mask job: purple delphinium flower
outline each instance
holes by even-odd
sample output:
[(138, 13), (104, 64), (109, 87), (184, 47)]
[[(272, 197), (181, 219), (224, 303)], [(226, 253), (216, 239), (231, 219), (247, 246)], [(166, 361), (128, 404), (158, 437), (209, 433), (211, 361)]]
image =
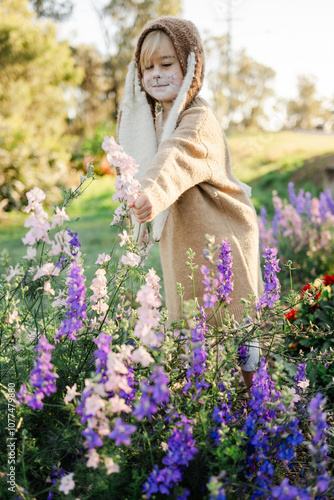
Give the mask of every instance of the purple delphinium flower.
[(202, 282), (204, 286), (204, 293), (203, 297), (204, 307), (212, 309), (218, 300), (226, 302), (228, 304), (232, 299), (228, 296), (233, 290), (233, 284), (232, 279), (233, 273), (231, 268), (232, 262), (232, 253), (229, 244), (223, 239), (219, 252), (219, 260), (214, 263), (212, 251), (205, 249), (203, 253), (205, 259), (210, 262), (210, 266), (206, 265), (201, 265), (201, 271), (204, 278)]
[(282, 201), (277, 195), (277, 193), (273, 193), (274, 197), (273, 195), (274, 215), (272, 221), (273, 236), (274, 236), (275, 241), (277, 241), (279, 230), (280, 221), (282, 213)]
[(108, 436), (110, 439), (114, 439), (115, 441), (116, 446), (120, 446), (122, 444), (129, 446), (131, 443), (130, 435), (134, 432), (136, 431), (136, 426), (132, 425), (125, 424), (119, 416), (115, 421), (114, 426), (114, 430), (109, 433)]
[[(303, 437), (298, 427), (299, 422), (293, 413), (290, 417), (286, 408), (280, 401), (280, 392), (275, 390), (275, 384), (270, 378), (267, 366), (263, 357), (258, 373), (254, 374), (253, 384), (251, 391), (252, 396), (249, 406), (251, 410), (246, 420), (244, 430), (249, 440), (247, 447), (247, 461), (253, 472), (257, 463), (259, 467), (256, 479), (256, 489), (252, 498), (262, 498), (263, 493), (263, 489), (271, 491), (272, 485), (272, 477), (274, 473), (273, 463), (270, 459), (274, 458), (280, 462), (286, 464), (290, 462), (295, 456), (295, 449), (299, 444), (303, 442)], [(282, 424), (278, 426), (277, 421), (278, 417), (284, 416)]]
[[(51, 483), (54, 485), (65, 475), (66, 475), (66, 472), (62, 467), (59, 469), (54, 466), (53, 467), (52, 472), (51, 472), (46, 481), (46, 482)], [(58, 498), (58, 494), (55, 495), (53, 491), (49, 491), (47, 498), (47, 500), (52, 500), (56, 495)]]
[(198, 450), (195, 446), (195, 442), (192, 436), (192, 427), (189, 423), (185, 422), (185, 423), (180, 422), (174, 427), (173, 432), (168, 442), (168, 449), (167, 454), (162, 461), (164, 465), (171, 466), (183, 466), (187, 467), (189, 463), (194, 457)]
[(70, 310), (66, 312), (67, 319), (66, 317), (62, 322), (59, 331), (55, 338), (56, 342), (61, 336), (67, 335), (72, 340), (76, 341), (76, 333), (79, 331), (83, 324), (81, 319), (87, 319), (86, 312), (85, 294), (86, 288), (84, 282), (83, 271), (76, 261), (73, 261), (69, 274), (69, 281), (68, 298), (66, 302)]
[(69, 242), (72, 246), (77, 247), (81, 247), (81, 245), (78, 238), (78, 234), (76, 231), (75, 233), (68, 229), (67, 231), (70, 236), (72, 236), (72, 238)]
[(334, 214), (334, 204), (330, 190), (326, 190), (325, 192), (320, 193), (319, 198), (319, 214), (322, 222), (325, 222), (328, 216), (328, 214)]
[(244, 365), (247, 361), (249, 356), (248, 355), (248, 346), (246, 345), (239, 345), (238, 348), (238, 361), (240, 366)]
[(87, 439), (84, 443), (85, 446), (91, 450), (92, 449), (96, 447), (100, 447), (104, 445), (99, 435), (94, 432), (92, 428), (86, 428), (83, 432), (82, 430), (82, 435)]
[(274, 382), (270, 378), (267, 366), (264, 358), (262, 358), (259, 370), (254, 374), (253, 380), (253, 384), (251, 390), (251, 400), (249, 401), (249, 405), (251, 409), (250, 415), (246, 421), (246, 427), (247, 425), (247, 421), (253, 420), (254, 417), (263, 421), (267, 420), (270, 418), (268, 409), (265, 404), (271, 400), (271, 394), (275, 387)]
[(190, 492), (188, 489), (186, 489), (179, 495), (178, 495), (176, 500), (187, 500), (188, 496), (189, 498)]
[(294, 379), (296, 382), (296, 383), (305, 381), (306, 377), (306, 363), (302, 363), (298, 365), (297, 369), (297, 373)]
[[(211, 413), (211, 418), (220, 426), (221, 424), (228, 425), (232, 422), (236, 422), (236, 419), (232, 412), (231, 407), (231, 403), (228, 399), (228, 401), (223, 401), (219, 407), (215, 406), (212, 415)], [(218, 431), (219, 427), (216, 429), (211, 429), (211, 436), (216, 444), (219, 445), (221, 438)], [(228, 398), (229, 399), (228, 393), (226, 393)]]
[(34, 368), (31, 370), (29, 380), (31, 386), (38, 389), (32, 394), (29, 394), (26, 386), (22, 384), (20, 391), (16, 395), (19, 401), (24, 401), (29, 406), (34, 409), (42, 409), (43, 405), (42, 400), (45, 395), (49, 396), (56, 391), (55, 381), (58, 376), (55, 372), (52, 372), (54, 366), (51, 362), (51, 350), (55, 347), (47, 341), (46, 337), (42, 336), (34, 350), (38, 353), (37, 358), (34, 362)]
[(168, 495), (173, 486), (182, 480), (182, 475), (180, 471), (177, 467), (171, 468), (166, 467), (160, 470), (156, 464), (152, 472), (151, 472), (143, 486), (143, 490), (145, 493), (147, 498), (149, 498), (154, 494), (159, 492), (162, 494)]
[(267, 226), (268, 222), (267, 218), (268, 214), (266, 208), (262, 206), (260, 209), (260, 216), (263, 226)]
[(296, 393), (299, 397), (300, 398), (297, 397), (298, 401), (295, 402), (295, 407), (299, 412), (304, 413), (306, 412), (305, 404), (305, 398), (304, 396), (305, 388), (308, 384), (308, 380), (306, 374), (306, 363), (303, 363), (298, 365), (297, 369), (297, 373), (294, 379), (296, 383), (295, 387)]
[(294, 188), (294, 184), (293, 182), (289, 182), (288, 185), (288, 191), (290, 203), (295, 207), (296, 207), (297, 203), (297, 199)]
[(272, 489), (272, 496), (274, 499), (285, 500), (292, 500), (296, 499), (305, 500), (311, 500), (311, 496), (307, 492), (300, 489), (290, 484), (289, 479), (284, 478), (279, 486), (274, 486)]
[(180, 422), (175, 425), (171, 436), (168, 442), (168, 451), (166, 456), (162, 461), (166, 467), (160, 470), (156, 465), (143, 486), (143, 490), (148, 499), (153, 494), (159, 492), (168, 496), (173, 486), (182, 480), (182, 470), (189, 465), (189, 461), (193, 459), (198, 450), (195, 446), (195, 442), (192, 436), (192, 427), (189, 420), (183, 415)]
[(140, 401), (137, 403), (133, 412), (133, 416), (134, 414), (139, 422), (140, 421), (144, 418), (146, 417), (151, 420), (153, 414), (157, 413), (158, 409), (148, 392), (144, 392), (141, 396)]
[(278, 264), (277, 253), (277, 248), (267, 248), (263, 256), (265, 260), (265, 266), (264, 277), (265, 281), (264, 285), (265, 291), (265, 295), (259, 299), (259, 302), (256, 308), (257, 311), (266, 306), (271, 308), (275, 305), (273, 304), (278, 301), (280, 296), (280, 283), (276, 275), (276, 273), (280, 271)]
[(308, 190), (305, 194), (305, 200), (304, 211), (305, 213), (309, 218), (311, 221), (312, 215), (312, 195)]
[(218, 278), (219, 284), (218, 289), (218, 293), (219, 299), (224, 301), (225, 303), (229, 304), (231, 300), (230, 294), (233, 290), (233, 283), (232, 278), (233, 274), (232, 269), (232, 252), (229, 243), (222, 239), (222, 244), (219, 251), (219, 258), (220, 262), (218, 265), (218, 271), (219, 273)]
[(106, 367), (108, 355), (111, 351), (111, 347), (110, 345), (112, 340), (112, 336), (105, 334), (101, 332), (97, 338), (92, 341), (99, 347), (94, 352), (96, 369), (95, 374), (101, 373)]
[(305, 214), (311, 217), (311, 200), (312, 196), (310, 192), (305, 192), (301, 188), (297, 196), (295, 193), (294, 186), (294, 182), (289, 182), (288, 185), (289, 198), (292, 205), (296, 210), (299, 215)]
[(161, 366), (156, 365), (153, 372), (149, 378), (150, 384), (143, 380), (141, 384), (142, 395), (133, 413), (140, 422), (145, 416), (150, 419), (158, 410), (158, 406), (169, 402), (170, 391), (168, 387), (169, 379), (167, 375), (164, 372)]
[(150, 381), (153, 383), (152, 390), (152, 398), (156, 404), (168, 403), (169, 401), (170, 391), (168, 387), (169, 379), (167, 375), (164, 372), (162, 366), (156, 365), (153, 372), (150, 377)]
[(326, 469), (326, 462), (328, 458), (327, 454), (328, 450), (328, 446), (326, 442), (326, 436), (325, 432), (329, 426), (326, 421), (327, 417), (327, 412), (322, 412), (322, 407), (326, 404), (327, 398), (323, 398), (322, 393), (318, 393), (310, 402), (307, 409), (311, 423), (311, 433), (313, 437), (312, 441), (309, 445), (309, 449), (312, 457), (312, 462), (313, 474), (316, 481), (317, 488), (319, 493), (324, 493), (328, 488), (330, 484), (330, 480), (329, 475)]
[[(202, 265), (200, 269), (202, 274), (204, 278), (202, 281), (204, 288), (203, 300), (205, 308), (210, 308), (212, 309), (218, 300), (217, 290), (219, 283), (217, 277), (213, 276), (213, 266), (210, 267), (206, 265)], [(209, 260), (208, 254), (208, 250), (203, 250), (204, 259)]]
[(197, 324), (191, 333), (191, 343), (190, 348), (191, 348), (189, 364), (186, 374), (187, 382), (183, 390), (185, 394), (194, 383), (197, 395), (201, 393), (202, 387), (207, 387), (210, 385), (205, 381), (204, 374), (207, 369), (206, 362), (207, 356), (205, 340), (205, 334), (207, 333), (208, 329), (206, 325), (206, 315), (204, 309), (201, 307), (201, 314)]

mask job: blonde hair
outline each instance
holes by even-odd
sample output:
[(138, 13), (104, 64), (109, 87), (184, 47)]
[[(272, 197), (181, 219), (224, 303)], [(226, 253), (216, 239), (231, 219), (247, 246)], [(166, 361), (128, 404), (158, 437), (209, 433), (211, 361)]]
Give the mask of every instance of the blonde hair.
[(149, 65), (152, 60), (152, 56), (156, 51), (161, 52), (164, 46), (165, 46), (169, 43), (173, 43), (170, 37), (162, 30), (155, 30), (148, 33), (144, 40), (142, 44), (140, 55), (140, 66), (142, 73), (145, 68)]

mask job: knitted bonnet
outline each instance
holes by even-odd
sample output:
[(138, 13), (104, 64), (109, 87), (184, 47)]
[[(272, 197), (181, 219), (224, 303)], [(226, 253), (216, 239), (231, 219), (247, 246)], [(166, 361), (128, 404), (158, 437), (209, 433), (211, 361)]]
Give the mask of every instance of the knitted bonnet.
[[(198, 30), (192, 22), (172, 17), (162, 17), (147, 23), (139, 37), (133, 61), (130, 63), (125, 83), (124, 94), (118, 124), (118, 141), (126, 153), (132, 156), (136, 161), (139, 167), (136, 176), (139, 182), (145, 176), (158, 149), (158, 145), (155, 127), (156, 102), (145, 91), (141, 83), (143, 77), (140, 66), (140, 53), (143, 42), (147, 34), (155, 30), (163, 30), (171, 39), (178, 57), (184, 77), (180, 90), (169, 112), (160, 138), (161, 142), (171, 137), (178, 123), (181, 112), (187, 108), (199, 92), (202, 86), (204, 74), (204, 55), (203, 48)], [(153, 237), (156, 241), (160, 240), (168, 216), (169, 208), (156, 216), (152, 222), (153, 230)], [(136, 228), (135, 233), (138, 231), (142, 232), (144, 224)]]
[[(190, 21), (185, 20), (173, 17), (161, 17), (146, 24), (138, 39), (137, 46), (135, 53), (135, 62), (137, 69), (140, 83), (143, 77), (140, 64), (140, 57), (142, 45), (145, 38), (149, 33), (155, 30), (162, 30), (169, 36), (173, 44), (183, 72), (183, 76), (187, 74), (188, 57), (191, 52), (195, 54), (195, 71), (193, 77), (192, 84), (187, 94), (186, 100), (184, 104), (184, 110), (197, 95), (202, 87), (204, 75), (204, 51), (199, 33), (195, 25)], [(147, 99), (155, 115), (155, 100), (147, 94)]]

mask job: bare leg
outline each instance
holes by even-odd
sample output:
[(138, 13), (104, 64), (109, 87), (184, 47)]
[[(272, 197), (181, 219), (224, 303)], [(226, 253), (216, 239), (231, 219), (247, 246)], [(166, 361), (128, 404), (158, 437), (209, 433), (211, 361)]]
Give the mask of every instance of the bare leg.
[(251, 395), (250, 392), (250, 387), (252, 386), (253, 382), (253, 376), (255, 372), (253, 371), (247, 371), (241, 370), (242, 372), (243, 378), (248, 391), (248, 394)]

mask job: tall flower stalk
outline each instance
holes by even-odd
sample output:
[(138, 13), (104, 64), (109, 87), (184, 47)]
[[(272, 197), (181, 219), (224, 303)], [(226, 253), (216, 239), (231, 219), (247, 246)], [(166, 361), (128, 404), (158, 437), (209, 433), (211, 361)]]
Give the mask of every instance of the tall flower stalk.
[(264, 281), (264, 294), (259, 300), (256, 310), (258, 311), (266, 307), (272, 308), (277, 301), (279, 300), (280, 296), (280, 283), (277, 274), (280, 270), (278, 263), (279, 261), (277, 258), (277, 248), (267, 248), (263, 256), (265, 260)]

